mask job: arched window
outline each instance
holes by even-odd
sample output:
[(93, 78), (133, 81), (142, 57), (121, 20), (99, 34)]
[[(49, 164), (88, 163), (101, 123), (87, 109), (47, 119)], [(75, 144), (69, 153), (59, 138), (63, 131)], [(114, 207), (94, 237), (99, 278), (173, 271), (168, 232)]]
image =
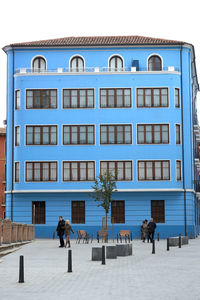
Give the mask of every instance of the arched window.
[(44, 58), (42, 57), (37, 57), (33, 60), (32, 67), (33, 71), (36, 72), (42, 72), (46, 71), (46, 62)]
[(162, 62), (160, 57), (156, 55), (151, 56), (148, 60), (148, 71), (161, 71), (162, 69)]
[(79, 56), (76, 56), (72, 58), (70, 64), (70, 71), (73, 72), (83, 72), (84, 70), (84, 62), (83, 58)]
[(121, 57), (116, 55), (117, 56), (112, 56), (109, 61), (109, 70), (112, 71), (119, 71), (123, 70), (123, 61)]

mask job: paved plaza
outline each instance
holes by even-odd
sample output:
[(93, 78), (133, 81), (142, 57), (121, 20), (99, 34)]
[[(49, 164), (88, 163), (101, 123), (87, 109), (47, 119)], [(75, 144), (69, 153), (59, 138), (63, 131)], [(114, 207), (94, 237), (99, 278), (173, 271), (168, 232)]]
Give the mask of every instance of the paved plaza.
[[(68, 249), (62, 248), (58, 248), (58, 240), (37, 240), (18, 249), (14, 252), (1, 258), (0, 259), (0, 299), (5, 300), (9, 299), (16, 300), (38, 300), (42, 299), (55, 300), (61, 299), (86, 300), (97, 300), (101, 299), (108, 300), (117, 299), (124, 300), (140, 299), (179, 300), (185, 299), (195, 300), (200, 299), (200, 238), (189, 241), (189, 245), (183, 246), (180, 250), (178, 247), (174, 248), (170, 248), (169, 252), (166, 251), (166, 240), (156, 241), (156, 254), (152, 254), (152, 248), (151, 244), (143, 243), (139, 240), (133, 240), (133, 256), (121, 257), (111, 260), (106, 259), (106, 265), (101, 265), (101, 262), (95, 262), (91, 261), (91, 250), (92, 246), (97, 246), (96, 241), (91, 244), (77, 244), (72, 239), (73, 273), (67, 273), (67, 259)], [(20, 255), (24, 255), (25, 263), (25, 283), (18, 284), (19, 272), (18, 268)]]

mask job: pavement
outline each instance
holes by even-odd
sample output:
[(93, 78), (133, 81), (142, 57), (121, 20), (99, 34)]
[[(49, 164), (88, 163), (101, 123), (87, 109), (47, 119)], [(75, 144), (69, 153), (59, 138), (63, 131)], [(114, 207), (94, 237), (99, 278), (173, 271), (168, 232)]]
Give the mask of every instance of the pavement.
[[(113, 259), (106, 260), (106, 265), (91, 260), (92, 247), (97, 246), (102, 246), (102, 243), (97, 244), (94, 240), (92, 244), (76, 244), (74, 240), (71, 241), (72, 257), (72, 273), (67, 273), (68, 263), (68, 248), (58, 248), (58, 240), (36, 240), (30, 244), (24, 245), (11, 254), (1, 257), (0, 264), (0, 299), (27, 300), (61, 300), (59, 299), (88, 300), (120, 300), (152, 300), (156, 299), (163, 300), (182, 300), (186, 299), (195, 300), (200, 300), (200, 238), (189, 241), (189, 245), (184, 246), (180, 249), (177, 247), (170, 248), (170, 251), (166, 251), (166, 240), (156, 241), (156, 253), (152, 255), (152, 245), (138, 240), (133, 240), (133, 255), (126, 257), (120, 257)], [(25, 274), (24, 273), (25, 283), (18, 283), (19, 277), (19, 256), (24, 254)]]

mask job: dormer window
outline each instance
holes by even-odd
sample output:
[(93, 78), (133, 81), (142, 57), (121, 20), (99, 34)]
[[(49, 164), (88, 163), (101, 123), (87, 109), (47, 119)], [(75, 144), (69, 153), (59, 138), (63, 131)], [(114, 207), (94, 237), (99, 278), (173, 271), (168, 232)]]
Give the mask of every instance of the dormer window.
[(70, 71), (73, 72), (83, 72), (84, 70), (84, 62), (83, 58), (79, 56), (76, 56), (72, 58), (70, 64)]
[(32, 67), (33, 71), (36, 72), (42, 72), (46, 71), (46, 60), (42, 57), (37, 57), (33, 60)]
[(114, 56), (112, 56), (109, 61), (109, 70), (112, 71), (122, 71), (123, 69), (123, 61), (121, 57), (116, 55)]
[(157, 55), (152, 55), (148, 60), (148, 71), (161, 71), (162, 69), (162, 63), (161, 58)]

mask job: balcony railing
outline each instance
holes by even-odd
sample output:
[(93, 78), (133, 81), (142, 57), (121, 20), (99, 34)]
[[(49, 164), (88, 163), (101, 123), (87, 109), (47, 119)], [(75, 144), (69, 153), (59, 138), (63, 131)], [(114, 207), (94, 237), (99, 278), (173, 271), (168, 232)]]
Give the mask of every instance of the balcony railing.
[(58, 73), (62, 73), (69, 74), (74, 73), (72, 74), (89, 73), (130, 73), (146, 72), (151, 73), (158, 72), (162, 73), (163, 72), (180, 72), (180, 70), (178, 67), (170, 66), (169, 67), (165, 67), (160, 71), (149, 71), (148, 68), (144, 67), (138, 67), (140, 68), (132, 67), (118, 68), (100, 67), (96, 67), (78, 68), (65, 68), (49, 69), (45, 70), (39, 69), (33, 69), (23, 68), (17, 69), (15, 70), (15, 74), (37, 74)]

